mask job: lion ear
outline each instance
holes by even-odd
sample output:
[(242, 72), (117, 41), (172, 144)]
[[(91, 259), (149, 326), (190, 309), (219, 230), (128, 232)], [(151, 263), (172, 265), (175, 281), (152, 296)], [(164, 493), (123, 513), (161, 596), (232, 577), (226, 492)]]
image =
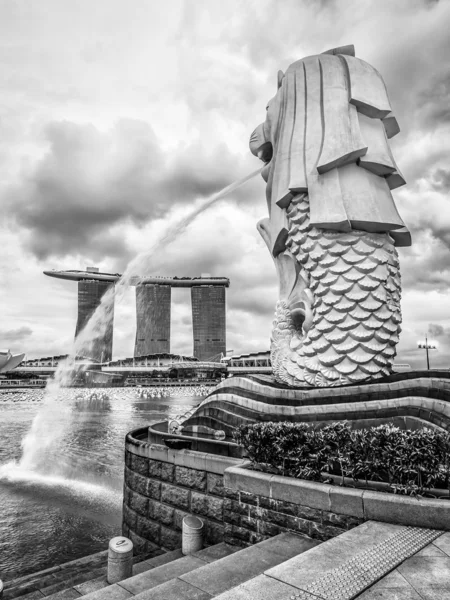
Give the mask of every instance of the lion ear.
[(277, 76), (277, 89), (280, 89), (284, 75), (283, 71), (279, 70)]
[(355, 56), (355, 49), (354, 45), (345, 45), (347, 46), (343, 46), (335, 48), (322, 52), (321, 54), (328, 54), (335, 55), (340, 54), (344, 55)]

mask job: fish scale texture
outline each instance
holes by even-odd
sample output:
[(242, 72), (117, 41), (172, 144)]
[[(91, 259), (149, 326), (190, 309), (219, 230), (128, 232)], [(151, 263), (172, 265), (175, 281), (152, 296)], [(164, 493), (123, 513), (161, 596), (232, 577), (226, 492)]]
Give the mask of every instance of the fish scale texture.
[(309, 221), (310, 208), (307, 194), (299, 194), (292, 199), (288, 210), (289, 234), (286, 246), (300, 264), (303, 289), (301, 297), (304, 304), (306, 317), (301, 328), (296, 327), (286, 300), (277, 303), (271, 343), (271, 356), (275, 378), (280, 382), (292, 385), (309, 385), (319, 387), (341, 385), (381, 377), (390, 373), (401, 329), (401, 285), (398, 255), (392, 237), (387, 233), (372, 233), (356, 230), (341, 232), (311, 227)]

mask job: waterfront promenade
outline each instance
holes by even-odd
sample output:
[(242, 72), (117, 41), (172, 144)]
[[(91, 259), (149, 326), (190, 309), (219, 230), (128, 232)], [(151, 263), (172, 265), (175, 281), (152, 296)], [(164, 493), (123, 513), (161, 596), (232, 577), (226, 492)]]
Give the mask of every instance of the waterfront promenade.
[(450, 596), (450, 533), (435, 530), (415, 528), (369, 521), (332, 539), (322, 543), (294, 533), (284, 533), (247, 548), (239, 548), (222, 542), (184, 557), (179, 549), (164, 553), (156, 547), (145, 556), (136, 557), (132, 577), (111, 585), (107, 583), (106, 572), (107, 555), (106, 551), (17, 580), (5, 583), (4, 599), (36, 600), (42, 598), (53, 600), (66, 600), (83, 597), (87, 600), (119, 600), (129, 598), (140, 600), (294, 600), (364, 599), (429, 600), (447, 600)]

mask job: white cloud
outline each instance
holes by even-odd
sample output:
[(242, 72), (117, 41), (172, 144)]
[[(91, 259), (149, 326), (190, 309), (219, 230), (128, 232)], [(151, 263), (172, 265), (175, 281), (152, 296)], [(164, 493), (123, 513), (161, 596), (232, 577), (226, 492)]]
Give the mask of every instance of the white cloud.
[[(65, 353), (72, 342), (76, 317), (76, 285), (42, 276), (46, 268), (81, 268), (95, 264), (105, 271), (122, 271), (131, 257), (149, 248), (164, 228), (212, 193), (260, 166), (248, 151), (248, 135), (264, 118), (266, 102), (274, 94), (277, 69), (284, 69), (294, 60), (341, 44), (355, 43), (357, 55), (379, 68), (385, 79), (402, 131), (393, 144), (395, 156), (410, 185), (395, 192), (401, 214), (413, 230), (414, 247), (402, 251), (404, 329), (397, 360), (420, 365), (421, 355), (414, 345), (432, 323), (449, 328), (450, 230), (447, 178), (450, 153), (448, 130), (449, 73), (448, 2), (431, 3), (419, 0), (329, 2), (286, 0), (281, 8), (277, 0), (166, 2), (162, 4), (144, 0), (131, 6), (123, 0), (24, 3), (0, 0), (0, 201), (4, 218), (0, 271), (5, 292), (0, 299), (4, 332), (33, 331), (10, 348), (38, 355)], [(170, 248), (160, 251), (146, 267), (160, 274), (195, 275), (205, 271), (231, 278), (228, 299), (228, 347), (240, 352), (268, 347), (273, 310), (277, 293), (275, 271), (266, 249), (255, 229), (256, 220), (266, 215), (264, 183), (256, 179), (200, 217)], [(134, 341), (134, 304), (132, 291), (116, 310), (115, 356), (131, 354)], [(189, 303), (174, 294), (173, 321), (173, 348), (188, 353), (192, 347)], [(445, 366), (448, 354), (447, 337), (443, 336), (437, 362)]]

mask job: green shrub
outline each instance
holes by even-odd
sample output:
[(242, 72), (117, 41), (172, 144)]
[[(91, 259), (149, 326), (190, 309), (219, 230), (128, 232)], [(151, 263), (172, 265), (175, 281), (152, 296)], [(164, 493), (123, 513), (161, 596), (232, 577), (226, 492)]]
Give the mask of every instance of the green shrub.
[(234, 440), (244, 448), (253, 465), (264, 470), (270, 470), (288, 476), (323, 482), (327, 474), (340, 475), (344, 486), (344, 476), (357, 480), (388, 482), (394, 492), (413, 495), (420, 494), (431, 488), (450, 489), (450, 434), (430, 429), (406, 430), (387, 424), (360, 430), (352, 430), (347, 421), (332, 424), (319, 429), (303, 423), (276, 422), (250, 424), (238, 427), (234, 435)]

